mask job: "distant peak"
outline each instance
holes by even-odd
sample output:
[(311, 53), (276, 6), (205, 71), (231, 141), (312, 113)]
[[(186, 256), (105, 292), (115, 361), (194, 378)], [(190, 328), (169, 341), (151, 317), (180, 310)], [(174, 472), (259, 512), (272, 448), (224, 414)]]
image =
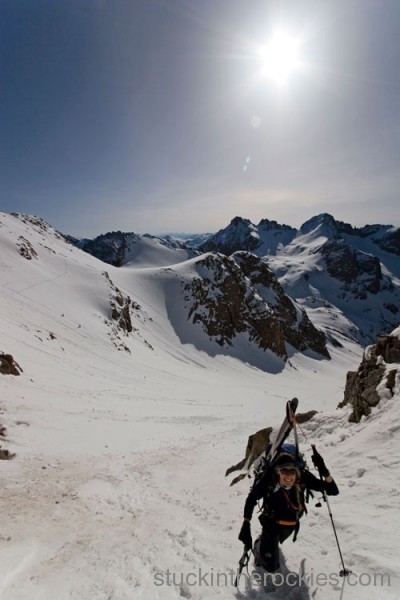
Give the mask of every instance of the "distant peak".
[(295, 228), (292, 227), (287, 225), (278, 223), (276, 220), (262, 219), (261, 219), (258, 225), (258, 227), (266, 231), (273, 230), (273, 229), (290, 230), (295, 231)]
[(235, 216), (231, 221), (230, 225), (237, 226), (244, 224), (248, 226), (253, 226), (254, 228), (254, 224), (248, 219), (243, 218), (239, 216)]
[(306, 234), (318, 230), (319, 234), (325, 235), (330, 238), (334, 238), (336, 239), (339, 235), (339, 230), (336, 221), (333, 216), (327, 213), (323, 213), (313, 217), (304, 223), (300, 228), (300, 234)]

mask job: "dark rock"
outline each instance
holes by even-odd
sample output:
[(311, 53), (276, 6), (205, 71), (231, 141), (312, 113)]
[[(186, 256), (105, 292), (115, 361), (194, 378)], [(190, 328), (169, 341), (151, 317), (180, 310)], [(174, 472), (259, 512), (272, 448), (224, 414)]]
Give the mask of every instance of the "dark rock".
[(14, 357), (10, 354), (0, 353), (0, 374), (10, 374), (15, 376), (19, 376), (23, 371), (19, 364), (15, 361)]
[(199, 323), (210, 338), (214, 338), (219, 345), (232, 346), (235, 336), (241, 333), (247, 333), (250, 340), (263, 350), (271, 350), (280, 357), (288, 358), (287, 343), (299, 351), (312, 350), (328, 358), (325, 335), (312, 324), (304, 310), (298, 307), (284, 292), (273, 272), (269, 269), (267, 260), (246, 252), (240, 252), (228, 257), (218, 254), (209, 254), (197, 262), (197, 269), (200, 275), (184, 286), (185, 300), (190, 305), (189, 317), (194, 324)]
[(382, 356), (386, 363), (400, 363), (400, 340), (398, 337), (390, 335), (383, 336), (379, 336), (377, 342), (375, 349), (376, 356)]
[(303, 424), (311, 420), (315, 415), (316, 414), (318, 414), (318, 411), (314, 410), (312, 410), (305, 413), (300, 413), (296, 414), (296, 422), (300, 424)]
[[(361, 364), (356, 372), (348, 372), (346, 382), (343, 401), (339, 405), (340, 408), (348, 404), (352, 406), (353, 410), (349, 418), (349, 422), (359, 422), (362, 416), (368, 416), (371, 411), (371, 407), (377, 406), (381, 400), (377, 388), (382, 381), (386, 374), (386, 364), (395, 363), (400, 363), (400, 339), (394, 335), (387, 335), (379, 337), (376, 345), (368, 347), (364, 354)], [(387, 374), (386, 387), (393, 393), (397, 369), (393, 369)]]
[(7, 449), (4, 449), (0, 448), (0, 460), (12, 460), (16, 455), (16, 454), (11, 452)]
[[(249, 466), (265, 451), (270, 441), (270, 436), (273, 430), (273, 427), (267, 427), (249, 436), (247, 446), (245, 452), (245, 458), (235, 465), (232, 466), (226, 470), (225, 477), (237, 470), (241, 470), (247, 464)], [(235, 480), (230, 484), (232, 485), (237, 482)]]
[(23, 237), (24, 236), (19, 236), (17, 244), (18, 249), (19, 247), (19, 252), (21, 256), (28, 260), (32, 260), (32, 258), (38, 258), (37, 252), (36, 251), (33, 247), (30, 241)]
[(365, 299), (367, 292), (377, 294), (381, 288), (382, 273), (379, 259), (373, 256), (352, 248), (343, 240), (330, 241), (325, 243), (319, 250), (325, 259), (328, 273), (336, 279), (346, 284), (345, 289), (353, 293), (356, 298)]
[(384, 237), (374, 240), (382, 249), (395, 255), (400, 256), (400, 228), (389, 230)]

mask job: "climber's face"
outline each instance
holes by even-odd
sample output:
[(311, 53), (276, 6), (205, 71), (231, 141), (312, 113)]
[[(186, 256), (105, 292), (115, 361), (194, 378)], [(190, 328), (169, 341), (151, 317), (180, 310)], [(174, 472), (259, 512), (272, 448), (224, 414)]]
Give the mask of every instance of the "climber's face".
[(295, 468), (289, 468), (285, 467), (278, 470), (280, 484), (285, 487), (289, 487), (293, 485), (295, 483), (296, 477), (297, 472)]

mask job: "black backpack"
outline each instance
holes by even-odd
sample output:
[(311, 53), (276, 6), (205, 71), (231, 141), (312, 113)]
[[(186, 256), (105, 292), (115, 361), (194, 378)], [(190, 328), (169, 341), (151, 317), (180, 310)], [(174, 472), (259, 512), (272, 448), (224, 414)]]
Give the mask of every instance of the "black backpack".
[[(268, 516), (268, 512), (269, 501), (274, 491), (276, 483), (273, 476), (275, 467), (278, 460), (281, 456), (286, 454), (295, 459), (295, 463), (300, 472), (307, 468), (306, 462), (303, 455), (299, 453), (297, 447), (293, 444), (283, 444), (275, 456), (273, 460), (270, 460), (269, 453), (272, 445), (270, 443), (261, 458), (259, 464), (255, 469), (255, 478), (253, 488), (262, 478), (266, 477), (265, 492), (260, 510), (262, 514), (260, 517), (261, 524)], [(299, 520), (307, 511), (306, 504), (313, 495), (311, 491), (305, 485), (300, 482), (300, 495), (299, 499), (301, 508), (298, 514), (293, 541), (296, 541), (298, 531), (300, 525)]]

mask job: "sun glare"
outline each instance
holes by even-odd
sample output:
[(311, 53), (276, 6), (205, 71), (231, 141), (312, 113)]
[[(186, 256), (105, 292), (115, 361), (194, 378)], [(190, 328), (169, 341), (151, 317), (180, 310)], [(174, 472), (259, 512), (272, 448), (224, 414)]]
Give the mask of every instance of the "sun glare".
[(299, 40), (283, 32), (279, 32), (274, 34), (269, 43), (264, 47), (260, 49), (260, 53), (263, 64), (262, 69), (263, 75), (270, 78), (275, 82), (279, 84), (283, 84), (287, 82), (291, 73), (299, 67), (300, 63), (298, 54), (299, 46)]

